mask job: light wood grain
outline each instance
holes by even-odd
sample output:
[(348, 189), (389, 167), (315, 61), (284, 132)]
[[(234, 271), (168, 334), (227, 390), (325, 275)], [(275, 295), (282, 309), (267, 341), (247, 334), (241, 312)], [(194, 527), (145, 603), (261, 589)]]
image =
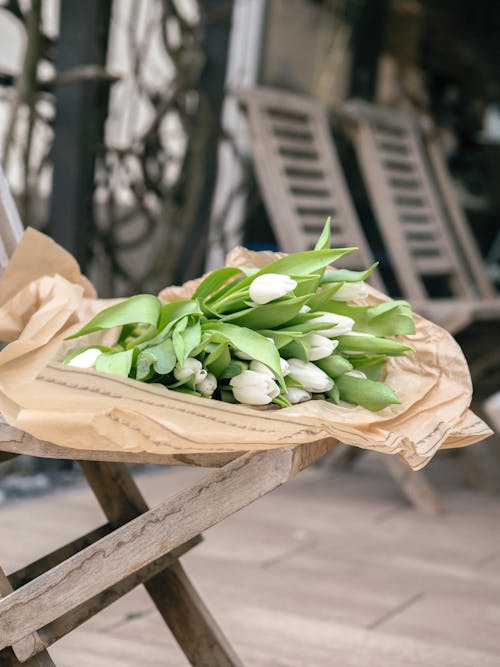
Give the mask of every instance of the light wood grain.
[[(171, 560), (166, 567), (157, 570), (152, 578), (145, 577), (143, 582), (147, 591), (187, 657), (195, 667), (213, 664), (223, 667), (241, 667), (241, 663), (235, 652), (193, 586), (179, 562)], [(148, 510), (148, 506), (137, 486), (124, 465), (104, 463), (81, 462), (82, 469), (108, 520), (116, 527), (124, 524)], [(157, 541), (162, 539), (161, 531), (157, 533)], [(200, 536), (194, 539), (201, 540)]]
[[(328, 451), (337, 442), (331, 441), (244, 455), (158, 507), (143, 514), (99, 541), (0, 601), (0, 648), (4, 648), (59, 617), (75, 606), (87, 600), (213, 525), (287, 481), (300, 469)], [(71, 600), (67, 594), (68, 590), (72, 591)]]

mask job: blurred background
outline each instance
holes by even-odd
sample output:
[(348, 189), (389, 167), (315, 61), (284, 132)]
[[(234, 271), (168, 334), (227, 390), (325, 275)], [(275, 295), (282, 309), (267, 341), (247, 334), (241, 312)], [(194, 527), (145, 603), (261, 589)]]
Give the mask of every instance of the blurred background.
[[(500, 387), (499, 306), (496, 296), (500, 282), (500, 4), (496, 0), (0, 0), (0, 161), (19, 207), (22, 223), (44, 231), (74, 254), (103, 297), (157, 291), (172, 283), (180, 283), (223, 264), (226, 253), (238, 243), (256, 249), (293, 251), (308, 248), (329, 214), (333, 214), (333, 244), (359, 244), (351, 237), (352, 225), (338, 231), (336, 212), (327, 201), (317, 204), (342, 173), (369, 255), (379, 262), (384, 291), (420, 302), (444, 297), (450, 300), (438, 321), (459, 339), (472, 369), (476, 409)], [(376, 159), (389, 169), (385, 154), (368, 156), (354, 120), (363, 127), (363, 118), (348, 117), (349, 100), (369, 102), (370, 109), (395, 111), (419, 129), (417, 156), (405, 163), (407, 136), (399, 147), (390, 143), (399, 131), (378, 125), (377, 132), (387, 131), (384, 151), (396, 150), (393, 183), (404, 190), (404, 208), (391, 230), (384, 229), (385, 207), (377, 201)], [(276, 139), (275, 153), (292, 160), (324, 159), (315, 154), (331, 141), (340, 165), (321, 177), (327, 184), (309, 186), (307, 179), (316, 172), (299, 169), (296, 182), (266, 177), (266, 120), (254, 121), (253, 128), (241, 92), (255, 100), (254, 90), (269, 89), (296, 97), (286, 98), (280, 114), (286, 145)], [(412, 196), (407, 170), (417, 161), (435, 192), (442, 231), (426, 235), (412, 230), (420, 222), (435, 224), (414, 208), (426, 204)], [(405, 222), (411, 230), (398, 241), (415, 261), (414, 287), (406, 283), (392, 238), (399, 238)], [(464, 270), (456, 290), (439, 247), (446, 231), (447, 254)], [(286, 108), (287, 99), (316, 104), (313, 118)], [(479, 302), (482, 316), (461, 317), (460, 303), (465, 299)], [(293, 129), (293, 123), (309, 123), (306, 133)], [(319, 128), (326, 117), (328, 138)]]
[[(87, 0), (84, 4), (65, 0), (1, 0), (0, 5), (0, 159), (18, 203), (23, 223), (46, 231), (76, 256), (104, 297), (152, 290), (199, 275), (206, 268), (222, 264), (225, 251), (241, 241), (255, 248), (279, 248), (255, 182), (244, 120), (231, 92), (262, 85), (303, 94), (322, 103), (335, 130), (346, 99), (356, 98), (417, 113), (433, 122), (452, 175), (455, 192), (493, 280), (499, 280), (500, 136), (500, 8), (496, 0), (314, 0)], [(347, 147), (344, 167), (356, 208), (366, 226), (368, 216)]]

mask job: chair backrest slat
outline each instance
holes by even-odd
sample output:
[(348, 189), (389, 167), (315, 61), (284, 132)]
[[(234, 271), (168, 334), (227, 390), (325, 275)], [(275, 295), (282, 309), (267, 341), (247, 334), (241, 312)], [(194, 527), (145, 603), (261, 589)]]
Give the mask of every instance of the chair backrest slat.
[(2, 170), (0, 166), (0, 274), (3, 272), (7, 265), (9, 259), (20, 240), (23, 233), (23, 229), (16, 206), (12, 197), (9, 187)]
[[(380, 229), (399, 282), (407, 299), (427, 299), (426, 278), (439, 277), (447, 279), (451, 296), (457, 298), (472, 298), (492, 295), (493, 291), (476, 248), (475, 255), (474, 277), (455, 242), (475, 248), (472, 234), (466, 232), (466, 221), (461, 217), (462, 232), (457, 235), (450, 228), (447, 208), (451, 197), (451, 185), (444, 200), (439, 195), (423, 141), (421, 129), (413, 117), (402, 112), (377, 107), (364, 102), (353, 101), (346, 104), (344, 110), (353, 130), (352, 134), (360, 165)], [(437, 185), (443, 187), (438, 179)]]
[[(286, 252), (302, 251), (313, 247), (328, 215), (332, 217), (332, 237), (334, 246), (357, 246), (360, 250), (347, 256), (339, 265), (357, 269), (370, 265), (374, 260), (357, 218), (332, 140), (325, 112), (321, 104), (310, 98), (269, 88), (237, 91), (236, 96), (245, 110), (257, 178), (275, 235), (282, 250)], [(381, 288), (381, 281), (375, 275), (372, 284)]]

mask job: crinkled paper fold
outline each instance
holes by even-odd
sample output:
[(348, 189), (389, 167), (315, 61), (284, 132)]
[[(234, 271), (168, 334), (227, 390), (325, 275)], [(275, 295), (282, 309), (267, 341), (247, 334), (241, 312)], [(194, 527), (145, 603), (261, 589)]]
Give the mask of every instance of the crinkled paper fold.
[[(137, 381), (61, 365), (61, 360), (71, 344), (63, 340), (97, 312), (110, 305), (111, 301), (98, 299), (92, 286), (81, 274), (74, 259), (47, 237), (33, 230), (27, 230), (0, 283), (0, 338), (10, 343), (0, 353), (0, 409), (8, 423), (40, 439), (68, 448), (90, 450), (149, 453), (158, 457), (172, 455), (193, 463), (198, 455), (206, 462), (212, 456), (312, 442), (328, 438), (389, 454), (400, 453), (414, 470), (423, 467), (439, 448), (465, 446), (490, 435), (490, 428), (469, 410), (472, 388), (467, 364), (459, 347), (448, 332), (416, 315), (416, 334), (405, 339), (416, 351), (406, 356), (389, 359), (386, 381), (396, 392), (401, 402), (376, 413), (354, 406), (339, 406), (323, 401), (312, 401), (284, 409), (254, 408), (195, 397), (153, 387)], [(255, 253), (239, 248), (231, 253), (227, 263), (237, 266), (262, 266), (277, 257), (271, 253)], [(196, 285), (195, 280), (183, 286), (164, 290), (159, 297), (168, 300), (190, 297)], [(377, 303), (388, 298), (371, 289), (368, 303)], [(71, 341), (73, 348), (84, 343)]]

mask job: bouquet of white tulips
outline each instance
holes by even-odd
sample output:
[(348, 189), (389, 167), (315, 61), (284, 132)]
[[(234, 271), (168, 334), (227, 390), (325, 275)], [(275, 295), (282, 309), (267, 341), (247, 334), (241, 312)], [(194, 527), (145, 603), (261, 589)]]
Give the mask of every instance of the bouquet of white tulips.
[(93, 345), (74, 350), (65, 360), (67, 364), (136, 379), (172, 390), (229, 402), (260, 406), (270, 404), (282, 407), (318, 398), (338, 404), (343, 401), (377, 411), (399, 401), (393, 390), (381, 380), (387, 357), (403, 355), (412, 348), (388, 337), (415, 333), (411, 309), (406, 301), (389, 301), (372, 306), (349, 303), (367, 297), (365, 281), (376, 265), (364, 271), (327, 268), (336, 260), (356, 248), (330, 249), (330, 225), (328, 221), (314, 250), (284, 256), (260, 270), (225, 267), (210, 273), (199, 285), (191, 299), (166, 303), (151, 295), (134, 296), (102, 311), (70, 338), (121, 326), (117, 342), (111, 347)]

